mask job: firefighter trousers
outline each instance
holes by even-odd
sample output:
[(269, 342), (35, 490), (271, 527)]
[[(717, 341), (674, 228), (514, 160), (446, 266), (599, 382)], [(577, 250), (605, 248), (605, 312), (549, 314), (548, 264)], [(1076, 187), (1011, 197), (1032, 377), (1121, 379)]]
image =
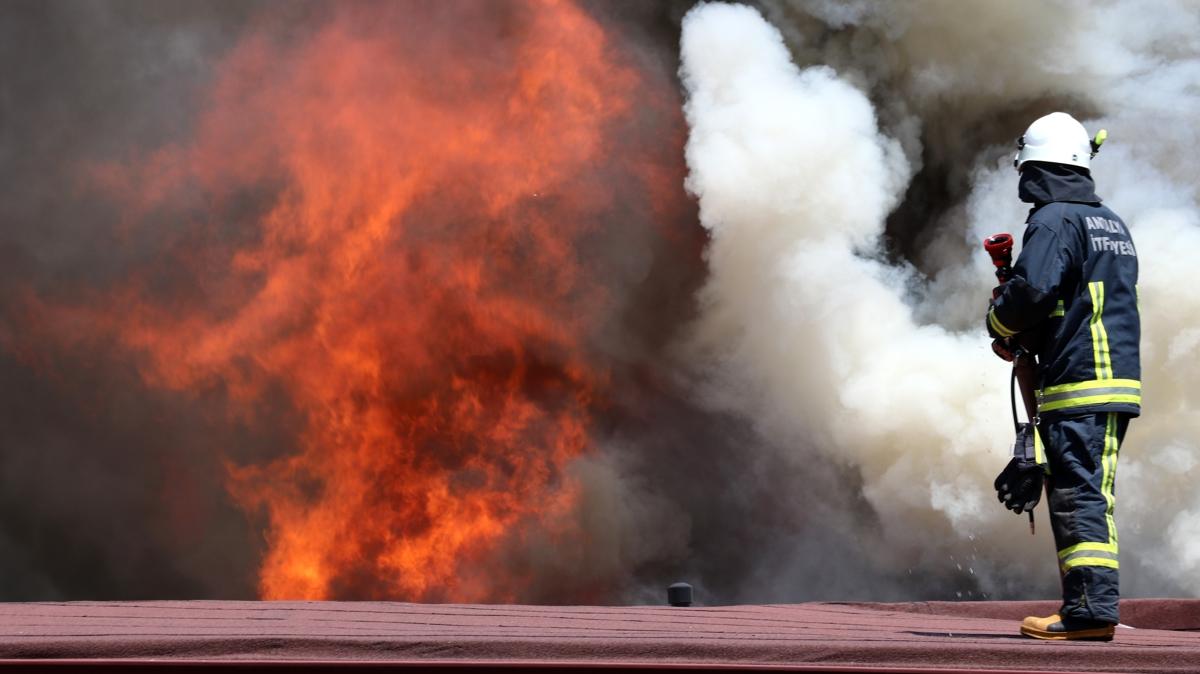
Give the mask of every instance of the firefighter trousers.
[(1039, 430), (1048, 461), (1047, 496), (1051, 526), (1055, 540), (1062, 579), (1063, 603), (1060, 615), (1114, 623), (1118, 622), (1119, 575), (1117, 530), (1113, 517), (1115, 501), (1115, 482), (1118, 453), (1130, 419), (1129, 415), (1118, 413), (1094, 413), (1041, 422)]

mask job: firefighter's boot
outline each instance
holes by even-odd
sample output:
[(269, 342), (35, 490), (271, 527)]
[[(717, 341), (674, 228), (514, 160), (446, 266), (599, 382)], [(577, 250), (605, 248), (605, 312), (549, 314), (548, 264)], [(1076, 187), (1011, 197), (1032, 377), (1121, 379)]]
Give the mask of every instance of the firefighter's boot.
[(1030, 637), (1047, 640), (1085, 640), (1108, 641), (1112, 640), (1116, 627), (1110, 623), (1079, 618), (1063, 617), (1057, 614), (1042, 618), (1034, 616), (1025, 618), (1021, 627), (1021, 633)]

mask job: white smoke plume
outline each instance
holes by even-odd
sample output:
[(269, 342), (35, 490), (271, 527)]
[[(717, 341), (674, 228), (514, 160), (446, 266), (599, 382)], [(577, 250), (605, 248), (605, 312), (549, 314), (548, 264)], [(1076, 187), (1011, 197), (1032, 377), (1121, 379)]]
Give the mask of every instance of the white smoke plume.
[(1012, 142), (1034, 118), (1057, 109), (1074, 113), (1091, 131), (1107, 127), (1111, 140), (1093, 164), (1099, 194), (1129, 225), (1140, 250), (1145, 414), (1131, 425), (1119, 462), (1117, 520), (1121, 533), (1125, 595), (1200, 594), (1200, 493), (1193, 488), (1198, 472), (1200, 299), (1189, 291), (1200, 278), (1188, 253), (1200, 243), (1195, 176), (1200, 175), (1194, 114), (1200, 89), (1200, 8), (1188, 3), (1161, 3), (1150, 13), (1134, 2), (886, 3), (780, 1), (763, 3), (770, 22), (748, 5), (700, 4), (684, 18), (680, 71), (686, 91), (688, 187), (699, 199), (701, 220), (710, 233), (709, 272), (687, 354), (702, 365), (710, 405), (751, 419), (768, 444), (801, 456), (813, 452), (855, 468), (879, 521), (871, 527), (848, 515), (842, 525), (861, 533), (862, 550), (884, 570), (974, 575), (985, 597), (1052, 596), (1058, 584), (1052, 542), (1041, 506), (1038, 537), (996, 503), (990, 482), (1004, 464), (1011, 439), (1007, 365), (992, 356), (981, 323), (993, 277), (979, 240), (997, 231), (1021, 232), (1027, 206), (1017, 201)]

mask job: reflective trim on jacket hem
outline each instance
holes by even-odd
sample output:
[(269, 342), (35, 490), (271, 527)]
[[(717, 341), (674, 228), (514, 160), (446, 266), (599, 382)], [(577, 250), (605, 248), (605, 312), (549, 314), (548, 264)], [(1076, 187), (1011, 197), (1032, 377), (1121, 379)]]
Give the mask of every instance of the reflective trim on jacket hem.
[(1126, 403), (1141, 406), (1141, 381), (1126, 379), (1099, 379), (1083, 382), (1051, 386), (1037, 392), (1039, 412), (1110, 403)]

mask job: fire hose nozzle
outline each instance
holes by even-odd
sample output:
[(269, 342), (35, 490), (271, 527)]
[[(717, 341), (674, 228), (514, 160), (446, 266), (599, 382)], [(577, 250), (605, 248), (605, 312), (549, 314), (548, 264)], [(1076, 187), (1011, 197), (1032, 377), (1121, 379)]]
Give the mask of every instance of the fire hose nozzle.
[[(995, 268), (995, 275), (1001, 284), (1006, 283), (1011, 275), (1012, 250), (1014, 243), (1012, 235), (1006, 232), (994, 234), (984, 239), (983, 244), (985, 251), (989, 254)], [(993, 299), (999, 294), (999, 288), (993, 290)]]
[(996, 233), (984, 239), (983, 245), (996, 267), (1004, 267), (1011, 264), (1011, 257), (1014, 241), (1012, 235), (1008, 233)]

